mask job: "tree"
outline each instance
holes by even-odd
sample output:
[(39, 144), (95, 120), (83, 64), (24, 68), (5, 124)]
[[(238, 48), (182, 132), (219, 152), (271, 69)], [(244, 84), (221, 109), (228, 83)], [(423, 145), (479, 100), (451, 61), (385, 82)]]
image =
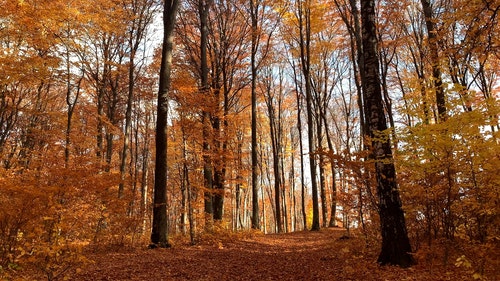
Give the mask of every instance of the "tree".
[(435, 92), (435, 96), (438, 114), (437, 121), (442, 121), (446, 120), (447, 116), (446, 102), (445, 98), (444, 87), (441, 75), (440, 59), (439, 52), (438, 31), (436, 27), (436, 19), (433, 12), (430, 0), (421, 0), (421, 2), (425, 19), (427, 30), (430, 57), (432, 68), (432, 72), (431, 81)]
[(252, 45), (251, 62), (251, 147), (252, 191), (252, 228), (256, 229), (260, 229), (259, 207), (258, 198), (258, 185), (257, 181), (258, 177), (258, 165), (257, 160), (258, 156), (257, 145), (257, 101), (256, 84), (257, 76), (256, 55), (258, 47), (258, 21), (259, 1), (250, 0), (250, 11), (252, 31), (251, 36)]
[[(278, 75), (274, 74), (272, 68), (277, 66), (270, 65), (267, 69), (264, 70), (263, 81), (263, 88), (264, 97), (267, 108), (269, 123), (269, 131), (272, 151), (272, 163), (274, 179), (275, 212), (276, 230), (279, 233), (283, 232), (283, 227), (281, 201), (281, 190), (284, 189), (284, 179), (280, 173), (280, 169), (284, 164), (281, 157), (283, 153), (283, 140), (284, 136), (283, 129), (283, 105), (284, 101), (283, 78), (282, 69), (280, 69), (280, 73)], [(277, 85), (274, 83), (280, 83)], [(276, 78), (277, 75), (280, 77)]]
[(156, 147), (156, 155), (155, 178), (153, 206), (153, 220), (151, 236), (151, 240), (153, 247), (169, 247), (168, 235), (166, 190), (167, 186), (167, 138), (168, 98), (171, 79), (170, 75), (172, 62), (173, 45), (175, 21), (179, 4), (179, 0), (164, 0), (163, 15), (163, 31), (164, 35), (162, 49), (162, 54), (160, 74), (157, 110)]
[(137, 63), (137, 55), (142, 42), (145, 38), (148, 26), (152, 23), (154, 13), (155, 5), (154, 1), (148, 0), (142, 1), (133, 1), (129, 4), (127, 0), (123, 4), (127, 15), (128, 31), (127, 29), (128, 37), (127, 39), (128, 43), (129, 58), (128, 67), (128, 84), (126, 104), (124, 134), (123, 144), (120, 161), (120, 182), (118, 192), (119, 197), (122, 197), (124, 192), (125, 178), (126, 167), (130, 142), (129, 134), (131, 133), (132, 121), (132, 112), (136, 75)]
[(364, 65), (362, 69), (364, 76), (362, 82), (362, 87), (366, 98), (364, 107), (368, 122), (367, 131), (365, 136), (370, 143), (371, 157), (375, 164), (375, 173), (378, 198), (378, 207), (382, 238), (382, 249), (377, 261), (381, 264), (391, 264), (408, 267), (415, 263), (410, 253), (411, 248), (406, 228), (406, 224), (396, 180), (396, 173), (393, 161), (392, 150), (389, 137), (386, 135), (387, 125), (383, 104), (380, 80), (375, 19), (375, 0), (361, 0), (362, 40)]
[[(259, 191), (258, 182), (258, 156), (257, 133), (257, 84), (259, 67), (268, 55), (270, 48), (270, 40), (275, 29), (269, 30), (270, 34), (264, 34), (263, 29), (266, 12), (265, 2), (262, 0), (250, 0), (249, 4), (249, 8), (251, 32), (251, 56), (250, 54), (251, 73), (251, 140), (252, 194), (252, 228), (256, 229), (260, 228), (258, 196)], [(262, 41), (263, 38), (267, 35), (267, 39), (263, 45)], [(260, 51), (260, 57), (258, 56)]]
[(311, 0), (306, 0), (303, 2), (299, 0), (299, 5), (297, 8), (297, 17), (299, 26), (300, 54), (301, 68), (303, 73), (305, 86), (306, 111), (307, 115), (308, 140), (309, 150), (309, 160), (311, 179), (312, 196), (313, 206), (313, 218), (311, 230), (320, 230), (318, 189), (317, 180), (317, 172), (315, 150), (316, 149), (313, 113), (313, 101), (311, 81), (311, 51), (310, 47), (311, 41)]

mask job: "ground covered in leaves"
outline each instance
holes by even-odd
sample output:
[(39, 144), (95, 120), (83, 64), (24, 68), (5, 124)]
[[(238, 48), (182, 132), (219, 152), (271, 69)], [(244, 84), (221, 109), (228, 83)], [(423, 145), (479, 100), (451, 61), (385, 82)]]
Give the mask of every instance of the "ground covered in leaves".
[[(346, 230), (333, 228), (315, 232), (307, 231), (284, 234), (256, 234), (216, 236), (205, 236), (201, 242), (194, 246), (178, 241), (170, 249), (135, 249), (101, 250), (86, 254), (91, 261), (80, 267), (69, 270), (62, 279), (69, 280), (213, 280), (221, 281), (226, 280), (474, 280), (474, 270), (465, 266), (457, 267), (455, 258), (445, 265), (437, 258), (432, 260), (432, 255), (417, 256), (418, 264), (407, 269), (390, 266), (380, 266), (375, 262), (377, 257), (376, 247), (367, 246), (366, 240), (361, 237), (345, 238)], [(493, 270), (482, 280), (500, 280)], [(32, 280), (38, 279), (32, 276)]]

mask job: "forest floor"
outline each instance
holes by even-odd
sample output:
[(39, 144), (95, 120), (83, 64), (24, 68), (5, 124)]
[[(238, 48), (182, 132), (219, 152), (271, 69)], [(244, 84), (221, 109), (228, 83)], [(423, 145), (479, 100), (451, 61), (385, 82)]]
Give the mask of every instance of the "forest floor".
[[(391, 266), (380, 266), (376, 263), (377, 253), (376, 246), (367, 246), (366, 240), (361, 237), (345, 238), (346, 231), (338, 228), (329, 228), (316, 232), (306, 231), (283, 234), (254, 234), (228, 235), (222, 238), (206, 236), (203, 241), (192, 247), (186, 242), (176, 242), (171, 249), (140, 249), (122, 248), (114, 251), (106, 250), (95, 251), (85, 255), (92, 261), (77, 269), (73, 268), (65, 274), (64, 280), (186, 280), (352, 280), (473, 280), (473, 271), (464, 267), (456, 267), (456, 257), (446, 265), (436, 259), (431, 259), (432, 255), (417, 257), (418, 264), (408, 269)], [(490, 277), (482, 280), (500, 280), (494, 271), (489, 273)]]

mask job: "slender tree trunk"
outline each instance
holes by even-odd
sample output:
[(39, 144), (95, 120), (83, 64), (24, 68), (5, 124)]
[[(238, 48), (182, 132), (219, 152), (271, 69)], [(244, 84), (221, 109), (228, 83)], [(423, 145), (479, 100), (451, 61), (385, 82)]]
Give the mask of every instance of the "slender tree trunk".
[[(181, 128), (182, 134), (182, 172), (181, 193), (182, 199), (181, 206), (182, 210), (181, 217), (181, 221), (182, 233), (186, 235), (187, 229), (187, 220), (189, 220), (189, 224), (190, 228), (192, 227), (191, 222), (192, 218), (191, 201), (190, 203), (191, 198), (190, 194), (191, 190), (189, 178), (188, 160), (187, 151), (187, 139), (184, 124)], [(195, 242), (192, 236), (191, 238), (191, 228), (190, 231), (191, 243)], [(184, 119), (183, 117), (180, 118)]]
[(220, 118), (215, 116), (213, 124), (213, 130), (215, 133), (214, 144), (215, 156), (214, 163), (215, 163), (213, 168), (214, 172), (213, 187), (214, 191), (213, 196), (213, 219), (218, 222), (222, 221), (223, 217), (224, 193), (225, 193), (224, 186), (225, 169), (224, 156), (226, 145), (223, 143), (226, 141), (220, 141), (221, 137), (220, 135), (221, 131), (220, 126)]
[[(105, 131), (104, 128), (105, 113), (104, 112), (104, 98), (107, 90), (109, 71), (110, 73), (109, 64), (110, 59), (109, 56), (109, 45), (105, 39), (103, 43), (103, 65), (102, 74), (100, 77), (98, 69), (94, 76), (97, 87), (97, 113), (98, 117), (96, 143), (97, 141), (97, 156), (101, 162), (105, 159), (106, 155), (104, 148)], [(109, 171), (109, 167), (105, 166), (104, 169), (105, 171)]]
[(441, 69), (439, 59), (439, 47), (438, 36), (436, 26), (436, 18), (434, 17), (430, 0), (421, 0), (422, 7), (424, 13), (427, 30), (431, 64), (432, 64), (432, 75), (431, 80), (434, 87), (436, 102), (438, 113), (438, 121), (445, 121), (447, 118), (447, 113), (444, 90), (441, 74)]
[(272, 104), (273, 102), (271, 98), (268, 102), (268, 106), (270, 127), (270, 134), (272, 146), (273, 165), (274, 185), (274, 192), (275, 214), (275, 219), (278, 233), (284, 232), (283, 231), (282, 217), (281, 210), (281, 180), (279, 160), (279, 151), (278, 153), (279, 145), (279, 139), (277, 131), (276, 124), (275, 111)]
[(193, 200), (193, 192), (192, 187), (190, 183), (189, 176), (189, 174), (186, 163), (184, 163), (184, 168), (186, 176), (187, 199), (188, 207), (188, 216), (189, 226), (190, 242), (192, 245), (196, 244), (196, 224), (194, 218), (194, 213), (192, 204)]
[[(78, 101), (80, 95), (81, 83), (84, 77), (84, 71), (78, 81), (76, 86), (71, 85), (70, 64), (70, 54), (68, 49), (66, 55), (66, 60), (67, 82), (66, 80), (67, 86), (66, 98), (67, 110), (67, 117), (65, 147), (65, 167), (68, 168), (70, 155), (71, 136), (72, 122), (73, 115), (75, 107)], [(72, 99), (73, 87), (76, 87), (76, 92)]]
[(294, 133), (290, 132), (291, 138), (291, 147), (292, 153), (290, 159), (291, 157), (290, 174), (290, 186), (291, 190), (290, 190), (292, 202), (291, 213), (291, 230), (292, 232), (296, 231), (297, 227), (297, 215), (295, 189), (296, 191), (295, 169), (295, 157), (294, 152), (296, 148), (295, 145), (293, 138), (293, 134)]
[[(204, 194), (205, 218), (206, 228), (209, 229), (212, 227), (213, 215), (213, 168), (212, 163), (210, 139), (211, 115), (207, 108), (202, 111), (203, 133), (203, 160), (204, 166), (203, 170), (204, 176), (204, 184), (205, 190)], [(208, 35), (208, 21), (209, 3), (205, 0), (199, 0), (198, 5), (200, 21), (200, 31), (201, 35), (200, 42), (200, 65), (201, 87), (201, 94), (207, 96), (204, 98), (208, 99), (209, 91), (209, 87), (208, 76), (209, 72), (207, 55)]]
[(291, 229), (292, 233), (293, 232), (297, 230), (297, 200), (295, 194), (296, 187), (295, 170), (295, 152), (297, 148), (296, 146), (296, 142), (294, 140), (293, 128), (290, 128), (290, 140), (291, 152), (292, 150), (290, 157), (290, 190), (290, 194), (292, 202), (292, 206), (290, 211), (292, 215), (290, 219), (292, 228)]
[(387, 126), (383, 104), (377, 55), (377, 41), (375, 19), (375, 0), (361, 0), (363, 54), (364, 62), (363, 70), (365, 76), (362, 82), (365, 98), (365, 112), (369, 119), (366, 135), (371, 141), (372, 157), (375, 161), (375, 172), (378, 200), (378, 207), (380, 218), (382, 238), (382, 249), (377, 261), (382, 265), (391, 264), (407, 267), (412, 265), (414, 261), (410, 253), (411, 248), (407, 233), (404, 215), (401, 204), (398, 187), (396, 181), (396, 174), (392, 154), (392, 150), (389, 136), (384, 136)]
[(314, 126), (312, 93), (310, 71), (310, 43), (311, 39), (310, 16), (310, 1), (306, 0), (305, 3), (301, 3), (299, 10), (300, 48), (302, 69), (304, 77), (305, 83), (306, 105), (308, 134), (309, 156), (313, 209), (313, 216), (311, 230), (316, 231), (320, 229), (319, 210), (319, 197), (318, 195), (316, 158), (314, 154), (316, 149)]
[(301, 194), (301, 214), (303, 225), (303, 230), (307, 229), (307, 219), (305, 198), (306, 196), (305, 187), (305, 183), (304, 172), (305, 174), (304, 161), (302, 131), (302, 108), (301, 101), (302, 99), (301, 88), (299, 88), (299, 80), (296, 72), (293, 66), (295, 85), (297, 112), (297, 126), (299, 146), (300, 164), (300, 172)]
[[(359, 110), (360, 118), (361, 137), (363, 138), (367, 121), (363, 106), (364, 100), (361, 82), (365, 73), (361, 70), (364, 63), (362, 53), (363, 53), (361, 36), (360, 17), (359, 10), (357, 4), (357, 0), (349, 0), (349, 5), (351, 13), (351, 17), (346, 13), (341, 13), (342, 18), (349, 32), (350, 40), (351, 57), (353, 64), (353, 71), (357, 94), (357, 101)], [(342, 5), (336, 0), (333, 1), (341, 12), (343, 9)]]
[(258, 192), (259, 188), (258, 185), (257, 140), (257, 95), (256, 90), (257, 72), (256, 55), (258, 47), (258, 40), (257, 36), (258, 28), (258, 5), (256, 5), (255, 0), (250, 0), (250, 9), (252, 29), (251, 30), (251, 103), (251, 137), (252, 183), (252, 229), (260, 229), (260, 225)]
[(167, 124), (168, 112), (168, 96), (171, 79), (170, 74), (172, 58), (175, 20), (179, 4), (179, 0), (164, 0), (163, 21), (164, 34), (162, 52), (157, 110), (156, 147), (156, 155), (155, 178), (153, 205), (153, 219), (151, 237), (151, 247), (169, 247), (168, 233), (167, 206)]
[(114, 136), (114, 135), (115, 134), (107, 132), (109, 133), (106, 133), (106, 151), (105, 158), (106, 164), (105, 171), (108, 172), (109, 172), (111, 168), (112, 156), (113, 152), (113, 148), (114, 140), (113, 142)]
[(229, 96), (230, 90), (228, 86), (228, 79), (226, 71), (222, 69), (223, 85), (223, 99), (224, 99), (222, 123), (224, 129), (220, 130), (220, 118), (215, 119), (218, 123), (214, 128), (218, 134), (215, 141), (218, 151), (217, 164), (214, 170), (215, 170), (214, 184), (216, 191), (214, 198), (214, 220), (222, 221), (223, 217), (226, 179), (226, 174), (228, 146), (228, 138), (223, 134), (227, 134), (229, 125), (228, 121), (229, 109)]
[[(322, 145), (321, 146), (322, 140), (322, 129), (320, 125), (317, 125), (317, 129), (319, 154), (319, 180), (320, 188), (321, 210), (322, 220), (321, 224), (323, 228), (327, 226), (327, 212), (328, 207), (326, 197), (326, 186), (325, 171), (325, 167), (324, 169), (325, 164)], [(321, 119), (317, 119), (316, 122), (321, 123)], [(318, 118), (322, 118), (319, 115)]]
[(240, 132), (238, 132), (237, 143), (237, 167), (236, 171), (237, 175), (236, 176), (235, 199), (236, 203), (235, 218), (235, 229), (237, 230), (244, 226), (241, 222), (241, 196), (243, 177), (241, 174), (243, 170), (243, 153), (242, 149), (243, 145), (242, 142), (243, 134)]
[(144, 119), (144, 124), (145, 132), (142, 146), (141, 150), (142, 158), (141, 169), (142, 173), (141, 177), (140, 190), (141, 197), (140, 206), (140, 211), (143, 222), (142, 230), (144, 234), (146, 232), (148, 213), (147, 213), (149, 186), (149, 181), (150, 171), (149, 167), (150, 157), (150, 137), (151, 133), (150, 129), (150, 125), (153, 118), (151, 113), (148, 110)]
[[(336, 178), (335, 163), (332, 159), (331, 164), (331, 173), (332, 177), (331, 190), (331, 210), (330, 217), (328, 225), (330, 227), (336, 227), (336, 218), (337, 196), (337, 187)], [(325, 127), (325, 133), (329, 150), (334, 153), (335, 149), (332, 141), (327, 123), (326, 114), (326, 110), (327, 106), (325, 104), (321, 113), (321, 117)], [(349, 151), (349, 148), (346, 149)]]
[(134, 96), (135, 72), (136, 67), (135, 64), (136, 55), (141, 42), (144, 38), (146, 28), (152, 20), (151, 1), (146, 1), (142, 2), (138, 1), (134, 1), (131, 7), (126, 7), (129, 9), (131, 18), (128, 42), (128, 46), (130, 49), (130, 59), (128, 67), (128, 89), (126, 109), (125, 118), (124, 139), (121, 155), (120, 164), (120, 180), (118, 192), (120, 199), (123, 195), (124, 190), (126, 166), (128, 154), (129, 140), (128, 136), (129, 136), (131, 129), (133, 100)]
[(130, 133), (132, 114), (132, 104), (134, 93), (134, 82), (135, 60), (135, 56), (136, 50), (132, 49), (130, 54), (129, 71), (128, 75), (129, 80), (127, 100), (126, 110), (125, 117), (124, 140), (121, 154), (120, 163), (120, 181), (118, 191), (118, 197), (121, 198), (123, 197), (125, 181), (126, 163), (128, 155), (129, 139), (128, 137)]
[(188, 180), (188, 170), (187, 166), (186, 147), (186, 141), (183, 136), (182, 153), (182, 164), (183, 162), (182, 168), (178, 168), (182, 171), (179, 171), (181, 179), (180, 189), (181, 191), (181, 210), (180, 217), (181, 231), (184, 236), (187, 231), (187, 220), (188, 190), (187, 186)]

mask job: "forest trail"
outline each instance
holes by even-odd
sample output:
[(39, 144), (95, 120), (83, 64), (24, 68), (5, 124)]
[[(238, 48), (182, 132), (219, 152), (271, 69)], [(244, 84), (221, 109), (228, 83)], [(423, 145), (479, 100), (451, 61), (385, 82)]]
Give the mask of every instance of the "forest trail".
[(239, 238), (235, 241), (220, 241), (212, 243), (202, 243), (196, 246), (175, 245), (169, 249), (143, 249), (100, 254), (90, 257), (94, 262), (80, 269), (80, 273), (69, 276), (69, 280), (212, 280), (220, 281), (227, 280), (395, 280), (470, 280), (469, 276), (461, 274), (453, 267), (430, 270), (419, 265), (406, 269), (389, 266), (381, 267), (376, 264), (376, 253), (366, 248), (363, 238), (340, 239), (346, 232), (342, 229), (323, 229), (318, 232), (305, 231), (285, 234), (254, 235), (248, 238)]

